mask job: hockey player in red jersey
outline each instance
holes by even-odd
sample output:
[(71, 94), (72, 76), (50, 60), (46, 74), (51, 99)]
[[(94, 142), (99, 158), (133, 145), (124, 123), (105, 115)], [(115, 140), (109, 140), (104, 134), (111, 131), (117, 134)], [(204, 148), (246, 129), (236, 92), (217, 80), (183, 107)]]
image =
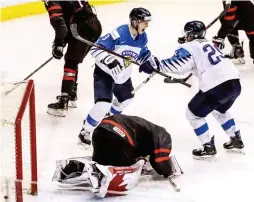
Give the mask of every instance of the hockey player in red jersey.
[[(52, 54), (55, 59), (60, 59), (64, 56), (65, 61), (64, 68), (61, 91), (61, 95), (57, 97), (58, 102), (54, 103), (48, 105), (48, 113), (52, 115), (59, 116), (65, 116), (69, 107), (76, 107), (77, 93), (78, 64), (83, 62), (83, 60), (89, 51), (91, 47), (84, 43), (75, 39), (72, 35), (70, 29), (70, 24), (73, 23), (77, 24), (78, 28), (79, 35), (87, 40), (94, 42), (98, 39), (101, 34), (102, 30), (100, 22), (97, 18), (93, 7), (89, 5), (87, 1), (80, 0), (68, 1), (49, 1), (45, 0), (45, 6), (49, 14), (50, 22), (53, 27), (55, 31), (55, 36), (52, 49)], [(67, 50), (64, 55), (64, 47), (68, 44)]]
[(147, 165), (146, 161), (142, 158), (148, 157), (151, 165), (157, 174), (167, 177), (178, 174), (180, 175), (182, 172), (174, 156), (169, 157), (172, 147), (171, 135), (162, 127), (154, 124), (142, 118), (135, 116), (128, 116), (119, 114), (105, 118), (102, 121), (94, 131), (92, 138), (92, 142), (94, 150), (91, 159), (85, 157), (83, 158), (71, 158), (66, 160), (58, 161), (57, 169), (53, 178), (54, 181), (62, 182), (60, 186), (66, 184), (80, 184), (86, 182), (93, 186), (95, 192), (98, 196), (103, 197), (105, 196), (108, 190), (119, 192), (133, 188), (138, 182), (141, 172)]
[[(240, 44), (238, 30), (244, 30), (249, 40), (249, 46), (250, 56), (253, 60), (254, 64), (254, 5), (253, 0), (240, 1), (231, 1), (230, 8), (226, 14), (221, 20), (221, 26), (216, 37), (213, 38), (213, 42), (220, 48), (224, 48), (224, 39), (227, 37), (229, 41), (232, 46), (232, 51), (226, 56), (232, 59), (237, 59), (238, 63), (243, 64), (245, 63), (244, 56), (243, 44)], [(225, 8), (225, 1), (222, 2)]]

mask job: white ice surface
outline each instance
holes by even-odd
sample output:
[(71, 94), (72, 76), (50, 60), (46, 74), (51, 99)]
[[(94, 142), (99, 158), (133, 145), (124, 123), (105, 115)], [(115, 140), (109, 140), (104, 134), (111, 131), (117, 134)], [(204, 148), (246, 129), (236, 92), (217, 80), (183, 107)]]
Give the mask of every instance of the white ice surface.
[[(211, 116), (207, 118), (212, 134), (216, 134), (215, 140), (220, 158), (214, 162), (194, 161), (190, 152), (200, 144), (188, 122), (185, 118), (185, 110), (188, 102), (197, 91), (197, 82), (195, 78), (190, 78), (191, 90), (178, 84), (164, 84), (161, 76), (155, 76), (146, 86), (136, 93), (134, 102), (126, 109), (125, 114), (140, 116), (165, 127), (173, 137), (173, 153), (177, 158), (185, 174), (173, 180), (183, 189), (180, 193), (176, 193), (168, 182), (159, 177), (152, 179), (148, 178), (142, 179), (137, 187), (127, 196), (106, 198), (102, 201), (141, 201), (148, 202), (158, 200), (177, 202), (250, 202), (254, 201), (253, 193), (254, 169), (254, 95), (253, 91), (254, 85), (254, 66), (249, 58), (248, 41), (245, 35), (242, 31), (239, 38), (245, 41), (244, 47), (246, 52), (246, 65), (238, 66), (242, 79), (242, 93), (231, 110), (235, 117), (236, 122), (240, 128), (245, 146), (246, 156), (225, 153), (221, 145), (229, 139)], [(91, 192), (60, 191), (51, 186), (50, 181), (54, 171), (56, 160), (70, 157), (87, 155), (88, 153), (77, 147), (77, 136), (81, 128), (82, 123), (93, 103), (93, 60), (89, 54), (79, 69), (78, 109), (70, 109), (66, 118), (58, 118), (50, 116), (46, 113), (47, 105), (55, 100), (55, 96), (59, 94), (60, 90), (63, 68), (63, 61), (53, 60), (32, 77), (35, 81), (36, 95), (38, 163), (39, 185), (39, 195), (35, 197), (25, 196), (25, 201), (31, 202), (38, 201), (59, 201), (63, 202), (72, 201), (100, 201)], [(222, 7), (219, 1), (182, 1), (171, 1), (173, 2), (159, 1), (145, 3), (145, 1), (102, 6), (97, 7), (98, 16), (101, 21), (104, 34), (122, 23), (128, 23), (128, 14), (133, 7), (142, 6), (150, 10), (153, 16), (153, 20), (147, 31), (149, 39), (149, 47), (153, 53), (162, 57), (170, 56), (177, 45), (177, 37), (181, 36), (183, 27), (186, 22), (192, 20), (201, 20), (208, 25), (221, 11)], [(1, 27), (1, 68), (2, 78), (6, 81), (20, 81), (51, 56), (51, 47), (54, 36), (53, 30), (49, 23), (48, 15), (43, 14), (37, 16), (24, 18), (3, 23)], [(148, 76), (138, 73), (138, 68), (133, 66), (133, 82), (135, 87)], [(216, 34), (220, 24), (218, 22), (208, 30), (207, 37), (210, 38)], [(225, 52), (231, 50), (228, 42)]]

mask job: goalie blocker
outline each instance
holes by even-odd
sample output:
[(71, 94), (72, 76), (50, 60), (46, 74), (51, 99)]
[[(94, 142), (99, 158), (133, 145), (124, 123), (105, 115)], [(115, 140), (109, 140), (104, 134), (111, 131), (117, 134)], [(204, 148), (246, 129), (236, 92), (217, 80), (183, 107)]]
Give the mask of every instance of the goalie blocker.
[[(126, 184), (125, 188), (121, 191), (127, 190), (135, 186), (138, 181), (142, 168), (148, 164), (141, 158), (147, 158), (152, 167), (156, 172), (156, 173), (165, 177), (168, 177), (177, 173), (181, 174), (182, 172), (175, 158), (170, 157), (172, 143), (170, 134), (162, 127), (154, 124), (142, 118), (135, 116), (128, 116), (120, 114), (105, 118), (94, 131), (92, 137), (93, 149), (93, 155), (90, 162), (87, 163), (82, 161), (75, 162), (73, 165), (75, 171), (66, 171), (65, 168), (68, 170), (68, 164), (71, 168), (70, 162), (67, 162), (63, 169), (59, 171), (65, 173), (64, 177), (54, 177), (55, 181), (63, 181), (67, 175), (69, 179), (71, 174), (76, 172), (79, 178), (85, 173), (88, 174), (91, 183), (99, 196), (104, 197), (113, 180), (117, 178), (118, 185), (113, 184), (113, 189), (117, 190), (124, 184)], [(128, 178), (136, 180), (129, 180), (123, 183)], [(81, 136), (80, 138), (81, 142), (83, 140)], [(172, 158), (174, 164), (172, 164), (171, 158)], [(110, 146), (106, 143), (110, 142)]]

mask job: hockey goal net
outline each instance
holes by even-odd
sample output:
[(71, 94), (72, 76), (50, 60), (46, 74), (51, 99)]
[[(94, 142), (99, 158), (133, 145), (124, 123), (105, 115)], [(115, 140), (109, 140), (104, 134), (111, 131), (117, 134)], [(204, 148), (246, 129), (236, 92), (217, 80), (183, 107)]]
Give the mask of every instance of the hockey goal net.
[(32, 195), (37, 195), (37, 166), (36, 143), (36, 131), (35, 108), (35, 101), (34, 84), (33, 80), (19, 82), (21, 83), (0, 85), (1, 91), (1, 98), (0, 103), (1, 107), (0, 112), (0, 132), (1, 130), (0, 139), (0, 201), (8, 202), (12, 201), (19, 202), (25, 201), (23, 193), (25, 192)]

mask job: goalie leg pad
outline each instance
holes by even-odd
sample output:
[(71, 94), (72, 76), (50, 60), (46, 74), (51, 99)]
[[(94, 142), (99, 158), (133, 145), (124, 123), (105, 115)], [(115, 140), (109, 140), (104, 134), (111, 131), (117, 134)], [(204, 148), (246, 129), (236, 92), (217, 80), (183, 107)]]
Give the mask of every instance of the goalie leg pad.
[(104, 166), (96, 163), (94, 164), (86, 165), (94, 191), (94, 192), (97, 196), (102, 198), (105, 197), (108, 191), (119, 192), (123, 192), (132, 188), (135, 187), (139, 180), (141, 173), (141, 171), (145, 161), (143, 160), (144, 159), (140, 160), (135, 164), (131, 166), (126, 167), (122, 167)]

